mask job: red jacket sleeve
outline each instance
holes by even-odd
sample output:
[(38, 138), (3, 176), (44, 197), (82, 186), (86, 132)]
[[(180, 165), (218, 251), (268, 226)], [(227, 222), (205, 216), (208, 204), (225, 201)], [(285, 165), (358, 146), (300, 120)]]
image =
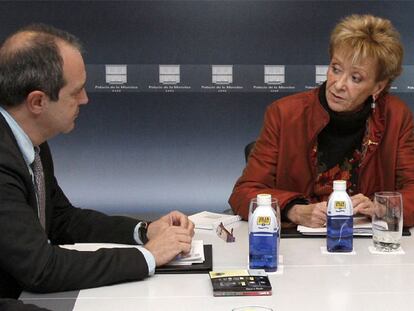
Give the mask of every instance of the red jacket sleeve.
[(278, 200), (279, 206), (283, 209), (288, 202), (296, 198), (303, 197), (301, 193), (284, 190), (276, 185), (276, 173), (278, 164), (280, 135), (280, 113), (277, 104), (272, 104), (266, 110), (263, 127), (250, 156), (242, 175), (237, 181), (230, 197), (229, 202), (235, 214), (241, 215), (243, 219), (248, 220), (249, 204), (251, 199), (257, 196), (257, 194), (264, 193), (270, 194)]
[(404, 226), (409, 227), (414, 226), (414, 127), (412, 113), (408, 111), (404, 115), (404, 117), (401, 126), (398, 144), (397, 156), (396, 179), (396, 190), (402, 193), (404, 209), (403, 216)]

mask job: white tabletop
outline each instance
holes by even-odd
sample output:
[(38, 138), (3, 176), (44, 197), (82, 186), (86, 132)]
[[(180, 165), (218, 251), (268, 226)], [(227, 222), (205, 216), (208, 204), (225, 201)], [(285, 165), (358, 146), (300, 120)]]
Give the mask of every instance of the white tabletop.
[[(269, 307), (276, 311), (293, 310), (411, 310), (414, 306), (414, 237), (403, 237), (402, 244), (405, 254), (395, 255), (388, 254), (380, 255), (371, 254), (367, 248), (372, 245), (372, 239), (354, 239), (354, 254), (325, 254), (321, 251), (326, 245), (325, 239), (317, 238), (309, 238), (281, 239), (280, 252), (283, 258), (277, 273), (269, 274), (274, 293), (271, 297), (213, 297), (212, 288), (208, 274), (155, 275), (146, 280), (79, 291), (73, 311), (110, 310), (231, 310), (236, 307), (255, 305)], [(236, 243), (227, 243), (216, 236), (214, 231), (196, 230), (195, 239), (203, 239), (204, 243), (213, 245), (213, 269), (217, 271), (229, 269), (245, 269), (248, 265), (248, 238), (246, 221), (232, 225), (236, 239)], [(30, 303), (47, 299), (50, 295), (30, 295)], [(57, 299), (58, 294), (53, 294), (53, 299)], [(20, 298), (25, 300), (25, 294)]]

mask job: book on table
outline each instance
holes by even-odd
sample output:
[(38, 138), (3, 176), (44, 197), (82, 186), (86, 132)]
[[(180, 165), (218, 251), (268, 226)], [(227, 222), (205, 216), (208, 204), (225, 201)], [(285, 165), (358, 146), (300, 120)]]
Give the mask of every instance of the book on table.
[(258, 269), (252, 269), (248, 270), (238, 270), (216, 271), (209, 272), (210, 278), (213, 288), (213, 296), (267, 296), (272, 295), (272, 289), (269, 278), (264, 270)]

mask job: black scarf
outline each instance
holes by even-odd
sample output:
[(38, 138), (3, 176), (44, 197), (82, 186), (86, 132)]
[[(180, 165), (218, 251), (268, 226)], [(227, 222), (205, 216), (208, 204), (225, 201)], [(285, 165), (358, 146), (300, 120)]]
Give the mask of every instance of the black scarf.
[(339, 113), (334, 111), (329, 108), (326, 98), (325, 89), (326, 91), (326, 82), (320, 87), (319, 94), (319, 99), (322, 106), (329, 114), (330, 120), (326, 127), (321, 131), (318, 137), (318, 162), (321, 172), (328, 170), (338, 164), (341, 165), (347, 157), (347, 159), (352, 158), (354, 151), (361, 149), (361, 145), (366, 129), (366, 121), (370, 114), (371, 110), (372, 96), (368, 97), (364, 103), (362, 109), (356, 112), (343, 112)]

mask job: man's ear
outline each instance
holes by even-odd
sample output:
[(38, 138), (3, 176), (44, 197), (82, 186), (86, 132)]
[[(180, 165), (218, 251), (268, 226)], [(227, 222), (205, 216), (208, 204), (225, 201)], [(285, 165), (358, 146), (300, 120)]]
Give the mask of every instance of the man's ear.
[(26, 103), (27, 107), (32, 113), (37, 115), (41, 114), (45, 107), (49, 99), (47, 95), (42, 91), (35, 90), (37, 91), (34, 91), (30, 92), (26, 98)]

